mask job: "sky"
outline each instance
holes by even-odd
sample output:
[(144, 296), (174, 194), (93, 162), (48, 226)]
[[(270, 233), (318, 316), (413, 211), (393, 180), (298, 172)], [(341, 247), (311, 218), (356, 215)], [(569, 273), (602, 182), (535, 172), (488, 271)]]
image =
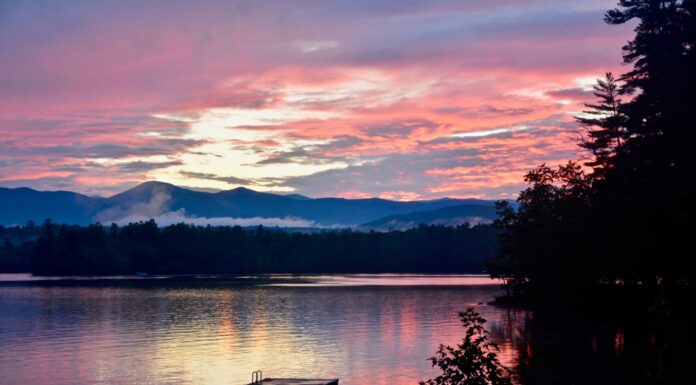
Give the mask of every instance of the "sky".
[(615, 1), (507, 0), (194, 1), (0, 1), (0, 187), (26, 186), (42, 190), (68, 190), (105, 197), (151, 179), (209, 191), (243, 186), (259, 191), (353, 198), (368, 197), (407, 200), (447, 197), (512, 198), (524, 187), (523, 174), (540, 163), (557, 164), (584, 156), (576, 145), (579, 131), (572, 119), (592, 97), (591, 85), (607, 71), (622, 73), (621, 46), (632, 37), (631, 26), (608, 26), (602, 20), (604, 11), (615, 6)]

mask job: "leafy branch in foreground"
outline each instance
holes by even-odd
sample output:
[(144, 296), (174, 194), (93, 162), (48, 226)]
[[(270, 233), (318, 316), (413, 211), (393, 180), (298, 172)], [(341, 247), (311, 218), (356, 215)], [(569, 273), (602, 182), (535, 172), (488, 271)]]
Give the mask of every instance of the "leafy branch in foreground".
[(430, 358), (433, 366), (437, 366), (442, 371), (442, 375), (419, 383), (421, 385), (512, 385), (511, 372), (500, 363), (497, 354), (498, 346), (488, 340), (488, 333), (483, 326), (486, 320), (472, 308), (468, 308), (465, 312), (459, 313), (463, 326), (467, 329), (463, 341), (455, 348), (441, 344), (435, 356)]

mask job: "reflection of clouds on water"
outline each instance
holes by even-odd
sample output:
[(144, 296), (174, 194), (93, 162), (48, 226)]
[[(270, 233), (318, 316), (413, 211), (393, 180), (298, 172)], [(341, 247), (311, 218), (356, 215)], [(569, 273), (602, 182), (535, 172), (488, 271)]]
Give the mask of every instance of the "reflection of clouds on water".
[[(131, 287), (116, 283), (90, 284), (80, 287), (78, 283), (40, 287), (5, 287), (1, 293), (0, 312), (5, 329), (0, 337), (1, 376), (14, 379), (7, 384), (91, 384), (106, 379), (127, 383), (245, 384), (252, 370), (262, 368), (266, 376), (296, 376), (339, 377), (342, 384), (387, 383), (413, 383), (432, 376), (433, 372), (427, 360), (441, 343), (456, 343), (464, 333), (457, 315), (467, 304), (490, 301), (500, 291), (494, 286), (373, 286), (287, 287), (209, 283), (192, 287), (173, 281), (169, 282), (154, 283)], [(496, 310), (483, 305), (487, 312)]]
[[(516, 369), (523, 384), (562, 385), (644, 384), (646, 371), (659, 372), (653, 340), (638, 327), (578, 318), (558, 311), (542, 313), (486, 305), (501, 292), (496, 286), (364, 286), (256, 285), (250, 280), (245, 282), (154, 280), (143, 279), (124, 284), (116, 280), (96, 282), (72, 281), (41, 286), (23, 283), (0, 288), (0, 375), (4, 384), (79, 385), (111, 381), (119, 383), (245, 384), (252, 370), (261, 368), (266, 376), (296, 376), (339, 377), (342, 385), (371, 384), (413, 384), (437, 374), (428, 361), (440, 344), (456, 345), (466, 332), (456, 314), (472, 306), (486, 319), (492, 341), (499, 344), (501, 363)], [(399, 280), (397, 276), (344, 276), (341, 282), (348, 280)], [(401, 277), (406, 282), (419, 276), (415, 277)]]
[(527, 349), (524, 346), (524, 339), (525, 325), (533, 316), (533, 312), (529, 310), (525, 310), (505, 308), (499, 308), (499, 312), (495, 318), (489, 320), (486, 326), (490, 333), (491, 338), (498, 346), (500, 350), (499, 355), (501, 363), (511, 370), (520, 365), (519, 359), (518, 348)]

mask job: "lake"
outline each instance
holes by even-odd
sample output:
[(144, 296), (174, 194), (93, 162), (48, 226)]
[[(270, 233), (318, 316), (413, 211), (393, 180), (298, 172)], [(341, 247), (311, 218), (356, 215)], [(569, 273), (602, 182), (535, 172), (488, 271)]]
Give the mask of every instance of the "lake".
[[(530, 311), (508, 309), (487, 304), (502, 293), (496, 283), (483, 276), (348, 275), (344, 276), (294, 277), (289, 276), (181, 279), (147, 278), (82, 279), (41, 281), (26, 275), (5, 275), (0, 278), (0, 384), (48, 384), (178, 384), (217, 385), (249, 383), (252, 370), (262, 369), (265, 377), (336, 377), (343, 384), (414, 384), (437, 374), (427, 361), (441, 343), (454, 344), (464, 335), (457, 313), (473, 306), (485, 317), (493, 340), (499, 343), (501, 360), (509, 367), (539, 365), (538, 357), (549, 357), (543, 376), (531, 368), (521, 370), (527, 383), (622, 383), (626, 369), (622, 355), (632, 333), (615, 325), (570, 327), (575, 322), (560, 327), (569, 337), (540, 321), (542, 332), (550, 328), (553, 339), (528, 325), (534, 317)], [(601, 380), (587, 372), (601, 365)], [(566, 363), (564, 354), (573, 359)]]

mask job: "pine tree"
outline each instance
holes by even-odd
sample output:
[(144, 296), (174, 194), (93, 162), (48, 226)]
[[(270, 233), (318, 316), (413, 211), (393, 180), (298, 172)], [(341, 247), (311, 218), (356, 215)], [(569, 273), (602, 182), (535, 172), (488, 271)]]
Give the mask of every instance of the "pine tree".
[[(601, 287), (618, 283), (647, 294), (651, 290), (676, 298), (693, 298), (696, 282), (688, 252), (691, 238), (696, 231), (696, 158), (692, 154), (696, 136), (696, 0), (619, 0), (619, 8), (608, 11), (604, 21), (614, 25), (636, 20), (635, 36), (624, 48), (624, 64), (630, 64), (631, 70), (617, 79), (609, 74), (594, 87), (598, 103), (586, 105), (589, 110), (578, 120), (588, 132), (581, 145), (595, 155), (589, 164), (596, 171), (586, 179), (574, 163), (556, 171), (543, 165), (529, 173), (525, 179), (531, 186), (520, 193), (518, 212), (502, 209), (503, 218), (496, 223), (505, 232), (500, 244), (501, 255), (493, 272), (513, 284), (513, 292), (553, 298), (564, 292), (571, 297), (590, 285)], [(618, 98), (630, 94), (623, 103)]]
[(600, 174), (604, 170), (611, 167), (613, 157), (622, 147), (626, 139), (625, 122), (625, 116), (620, 112), (621, 104), (619, 97), (619, 86), (611, 72), (607, 72), (604, 79), (597, 79), (597, 84), (593, 86), (595, 95), (600, 101), (596, 104), (584, 104), (591, 110), (584, 111), (582, 116), (576, 117), (576, 121), (585, 129), (585, 133), (579, 146), (590, 151), (593, 155), (593, 159), (584, 164), (593, 168), (596, 174)]
[(693, 155), (693, 148), (696, 141), (696, 114), (694, 108), (696, 97), (696, 6), (693, 0), (620, 0), (618, 9), (608, 11), (604, 20), (611, 24), (622, 24), (632, 20), (637, 21), (635, 37), (623, 49), (624, 63), (632, 66), (631, 70), (618, 79), (623, 83), (621, 93), (634, 95), (622, 108), (626, 116), (626, 129), (630, 135), (623, 152), (614, 160), (614, 169), (607, 178), (607, 183), (598, 189), (597, 205), (598, 221), (612, 226), (601, 231), (608, 234), (617, 234), (619, 238), (610, 249), (620, 250), (621, 266), (632, 266), (633, 274), (641, 281), (661, 282), (662, 287), (673, 291), (686, 286), (685, 282), (694, 282), (693, 275), (687, 267), (690, 262), (681, 251), (690, 247), (689, 239), (696, 229), (696, 200), (696, 159)]
[(694, 159), (691, 154), (696, 126), (693, 105), (696, 94), (696, 68), (694, 60), (695, 32), (696, 19), (694, 1), (662, 0), (619, 0), (620, 7), (606, 12), (605, 21), (610, 24), (622, 24), (634, 19), (639, 21), (635, 29), (636, 36), (623, 47), (624, 64), (631, 64), (634, 68), (619, 78), (624, 84), (621, 90), (622, 94), (635, 94), (634, 98), (626, 104), (627, 128), (635, 138), (630, 145), (634, 151), (639, 152), (634, 160), (642, 159), (652, 167), (668, 167), (689, 168)]

